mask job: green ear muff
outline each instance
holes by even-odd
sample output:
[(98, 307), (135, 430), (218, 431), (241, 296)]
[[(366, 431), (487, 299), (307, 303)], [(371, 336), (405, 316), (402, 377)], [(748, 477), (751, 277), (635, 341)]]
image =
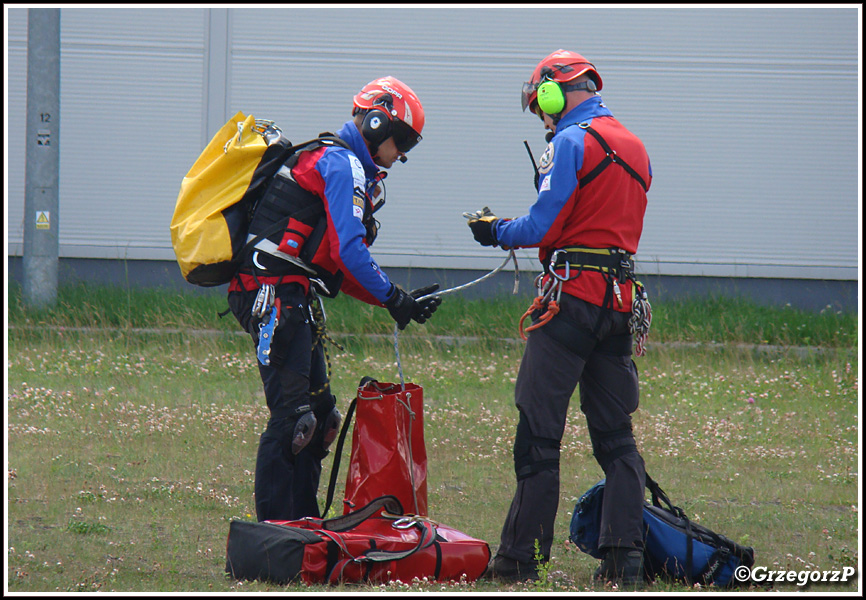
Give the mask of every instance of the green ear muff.
[(565, 108), (566, 102), (565, 94), (557, 81), (548, 80), (540, 84), (537, 90), (537, 100), (538, 106), (545, 114), (555, 115), (561, 112)]

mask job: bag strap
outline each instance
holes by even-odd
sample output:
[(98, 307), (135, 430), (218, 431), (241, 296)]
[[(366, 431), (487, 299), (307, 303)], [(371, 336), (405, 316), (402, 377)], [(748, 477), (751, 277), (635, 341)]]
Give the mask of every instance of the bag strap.
[(416, 521), (413, 525), (418, 527), (421, 532), (417, 545), (409, 550), (401, 551), (390, 551), (376, 549), (373, 540), (370, 541), (372, 547), (357, 557), (351, 555), (338, 534), (325, 531), (319, 532), (329, 538), (334, 545), (350, 556), (349, 557), (335, 562), (326, 575), (326, 579), (330, 584), (335, 584), (341, 581), (343, 572), (349, 564), (367, 564), (363, 577), (365, 581), (369, 578), (373, 563), (380, 562), (389, 562), (406, 558), (430, 546), (435, 544), (437, 552), (436, 562), (433, 576), (438, 580), (441, 568), (441, 547), (437, 539), (437, 534), (434, 525), (427, 521)]
[[(356, 408), (358, 398), (357, 394), (348, 407), (346, 417), (342, 425), (337, 444), (327, 492), (325, 508), (321, 513), (323, 517), (327, 514), (333, 500), (345, 439)], [(365, 376), (360, 381), (358, 389), (365, 387), (369, 382), (378, 383), (375, 379), (369, 376)], [(402, 515), (402, 508), (400, 512)]]
[[(688, 521), (688, 519), (685, 513), (680, 507), (673, 505), (666, 493), (661, 488), (657, 482), (647, 473), (645, 476), (645, 483), (651, 494), (652, 498), (652, 502), (654, 506), (664, 509), (678, 517)], [(665, 506), (661, 506), (663, 502)]]
[(334, 453), (333, 465), (331, 471), (327, 493), (325, 506), (321, 514), (325, 516), (328, 512), (332, 503), (334, 495), (336, 483), (338, 476), (342, 453), (346, 436), (353, 417), (357, 403), (357, 396), (351, 402), (347, 411), (346, 417), (342, 425)]
[(693, 561), (693, 540), (697, 538), (691, 521), (680, 507), (673, 505), (669, 498), (656, 481), (646, 474), (646, 487), (650, 490), (653, 505), (674, 515), (684, 521), (687, 540), (685, 569), (686, 573), (686, 581), (690, 586), (696, 580), (707, 586), (714, 582), (719, 575), (722, 569), (726, 566), (728, 557), (733, 553), (717, 533), (702, 527), (701, 531), (712, 539), (716, 549), (708, 561), (707, 566), (694, 577), (692, 577)]

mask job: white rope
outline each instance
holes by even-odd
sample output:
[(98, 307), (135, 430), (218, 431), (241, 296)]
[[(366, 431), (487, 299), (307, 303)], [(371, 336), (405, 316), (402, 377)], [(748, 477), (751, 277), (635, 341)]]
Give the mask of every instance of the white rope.
[(502, 264), (490, 272), (479, 278), (462, 285), (429, 294), (417, 299), (418, 300), (424, 300), (436, 296), (444, 295), (463, 290), (479, 283), (491, 277), (501, 271), (507, 265), (509, 261), (513, 261), (515, 270), (515, 284), (513, 293), (516, 294), (519, 281), (519, 273), (516, 255), (512, 248)]
[[(394, 347), (396, 360), (401, 387), (401, 393), (406, 402), (401, 402), (409, 412), (410, 421), (409, 426), (409, 472), (415, 511), (415, 515), (419, 513), (415, 484), (414, 469), (414, 460), (412, 452), (412, 428), (415, 418), (415, 414), (410, 405), (411, 394), (406, 394), (405, 382), (399, 350), (399, 327), (395, 323), (394, 332)], [(514, 291), (516, 295), (519, 279), (519, 273), (516, 255), (513, 248), (501, 265), (492, 271), (477, 279), (462, 285), (436, 292), (420, 297), (415, 301), (421, 301), (429, 298), (448, 294), (468, 288), (485, 280), (501, 271), (509, 261), (513, 261), (515, 269), (515, 280)]]
[[(519, 276), (518, 265), (516, 255), (513, 249), (510, 249), (508, 255), (501, 265), (481, 277), (462, 285), (444, 290), (431, 293), (416, 299), (416, 301), (422, 301), (437, 296), (441, 296), (463, 290), (475, 285), (491, 277), (499, 272), (507, 265), (509, 261), (513, 261), (515, 276), (514, 294), (518, 292)], [(401, 389), (405, 394), (405, 385), (398, 345), (399, 328), (395, 323), (394, 334), (394, 345), (399, 377), (400, 377)]]

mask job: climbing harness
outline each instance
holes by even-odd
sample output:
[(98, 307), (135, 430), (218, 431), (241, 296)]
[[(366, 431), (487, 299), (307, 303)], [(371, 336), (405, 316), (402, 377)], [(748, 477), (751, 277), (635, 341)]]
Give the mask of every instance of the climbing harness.
[[(623, 306), (622, 293), (619, 284), (632, 281), (634, 288), (632, 304), (632, 313), (629, 320), (629, 332), (635, 336), (635, 352), (637, 356), (643, 356), (652, 318), (650, 305), (645, 288), (642, 283), (635, 278), (633, 260), (630, 254), (620, 249), (614, 248), (601, 249), (578, 247), (556, 249), (551, 255), (544, 271), (535, 278), (537, 294), (530, 306), (521, 317), (518, 326), (521, 338), (526, 342), (528, 333), (549, 323), (560, 312), (560, 301), (563, 284), (578, 277), (584, 270), (599, 271), (610, 284), (602, 306), (613, 308), (614, 296), (619, 307)], [(524, 328), (525, 318), (534, 316), (535, 323)], [(564, 270), (561, 275), (556, 269)]]
[(610, 165), (616, 163), (625, 169), (629, 175), (637, 181), (643, 187), (644, 191), (648, 191), (648, 186), (642, 177), (629, 165), (610, 147), (602, 136), (586, 122), (578, 123), (578, 127), (585, 130), (595, 138), (606, 154), (605, 158), (585, 176), (579, 180), (578, 184), (580, 188), (584, 188), (603, 171)]
[[(281, 299), (275, 295), (275, 286), (271, 284), (264, 284), (260, 287), (251, 312), (253, 316), (261, 319), (259, 326), (259, 341), (257, 347), (257, 357), (260, 363), (265, 366), (270, 365), (270, 357), (271, 347), (275, 331), (279, 324), (279, 317), (281, 309)], [(317, 390), (310, 393), (311, 398), (317, 396), (328, 390), (331, 377), (331, 364), (326, 342), (329, 342), (342, 351), (346, 351), (344, 347), (327, 334), (326, 325), (326, 315), (321, 298), (311, 285), (309, 290), (308, 307), (309, 322), (312, 326), (314, 339), (320, 340), (326, 366), (326, 378), (322, 386)]]

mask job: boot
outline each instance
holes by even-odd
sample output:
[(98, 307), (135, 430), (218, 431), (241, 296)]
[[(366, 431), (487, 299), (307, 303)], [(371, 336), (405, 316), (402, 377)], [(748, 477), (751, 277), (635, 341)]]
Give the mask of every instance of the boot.
[(535, 581), (539, 579), (538, 570), (538, 565), (535, 561), (531, 562), (522, 562), (497, 554), (490, 562), (487, 569), (482, 577), (483, 579), (494, 580), (506, 583), (512, 583), (530, 581)]
[(621, 589), (633, 590), (642, 588), (644, 583), (643, 572), (643, 551), (636, 548), (608, 548), (600, 565), (592, 578), (596, 581), (613, 583)]

